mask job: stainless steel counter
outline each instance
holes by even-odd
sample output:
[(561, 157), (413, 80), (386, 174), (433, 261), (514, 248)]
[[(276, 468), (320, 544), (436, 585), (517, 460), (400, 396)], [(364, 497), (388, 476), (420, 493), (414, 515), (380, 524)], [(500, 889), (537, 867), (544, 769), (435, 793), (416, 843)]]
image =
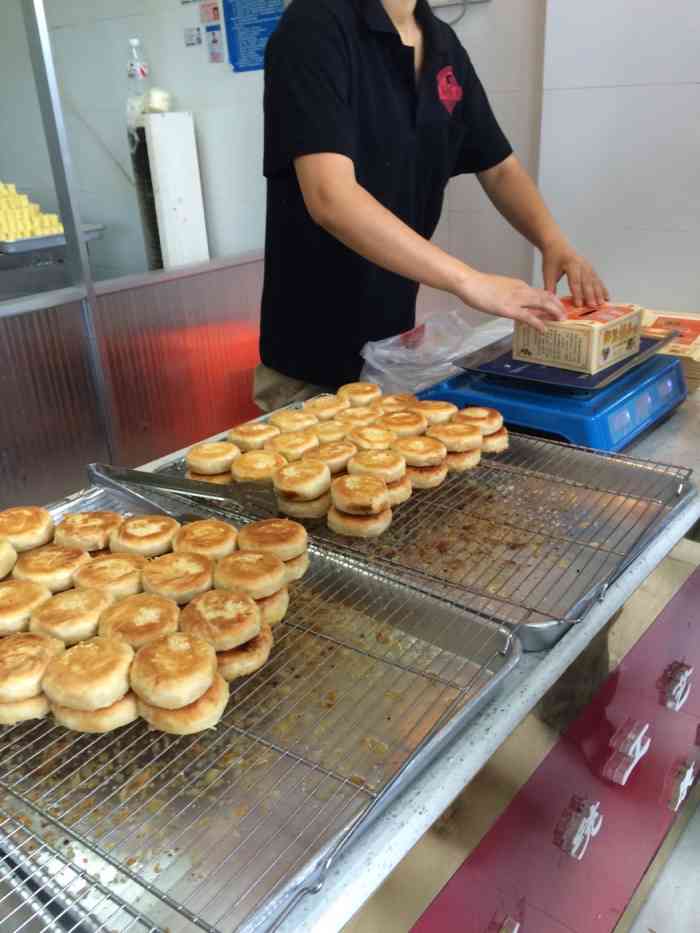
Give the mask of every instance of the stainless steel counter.
[(676, 412), (657, 428), (643, 436), (623, 452), (627, 455), (654, 460), (669, 464), (688, 467), (700, 475), (700, 391), (694, 393)]

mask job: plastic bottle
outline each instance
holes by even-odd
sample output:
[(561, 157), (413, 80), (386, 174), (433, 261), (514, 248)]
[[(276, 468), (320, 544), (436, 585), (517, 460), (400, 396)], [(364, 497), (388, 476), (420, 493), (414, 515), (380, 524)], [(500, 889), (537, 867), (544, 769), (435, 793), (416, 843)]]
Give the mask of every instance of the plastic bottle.
[(143, 125), (143, 116), (148, 108), (148, 99), (151, 87), (150, 67), (145, 57), (140, 38), (131, 38), (129, 42), (130, 48), (130, 57), (127, 65), (128, 91), (126, 110), (127, 124), (130, 131), (134, 130), (138, 127)]

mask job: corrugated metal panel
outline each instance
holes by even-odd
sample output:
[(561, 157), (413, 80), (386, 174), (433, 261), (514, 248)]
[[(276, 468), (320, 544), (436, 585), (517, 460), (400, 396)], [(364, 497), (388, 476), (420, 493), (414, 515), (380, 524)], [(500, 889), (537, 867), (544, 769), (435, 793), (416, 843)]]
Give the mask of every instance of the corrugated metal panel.
[(114, 405), (115, 459), (126, 466), (140, 464), (224, 429), (257, 413), (251, 398), (254, 367), (258, 360), (259, 311), (263, 263), (259, 261), (223, 268), (99, 296), (97, 301), (96, 328)]
[(85, 464), (93, 460), (102, 460), (107, 456), (95, 395), (92, 385), (79, 303), (0, 320), (0, 506), (45, 502), (81, 487), (85, 480)]

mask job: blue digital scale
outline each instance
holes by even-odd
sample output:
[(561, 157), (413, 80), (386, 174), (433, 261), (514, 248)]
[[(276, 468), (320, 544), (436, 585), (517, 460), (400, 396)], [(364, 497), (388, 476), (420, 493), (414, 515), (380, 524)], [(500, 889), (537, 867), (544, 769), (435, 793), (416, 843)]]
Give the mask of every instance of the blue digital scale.
[(479, 406), (494, 408), (500, 411), (511, 428), (607, 452), (620, 452), (641, 434), (666, 417), (687, 398), (687, 388), (680, 359), (658, 354), (674, 337), (670, 335), (661, 341), (643, 337), (640, 354), (593, 376), (512, 360), (511, 338), (507, 338), (457, 362), (464, 373), (421, 392), (420, 398), (450, 401), (460, 407)]

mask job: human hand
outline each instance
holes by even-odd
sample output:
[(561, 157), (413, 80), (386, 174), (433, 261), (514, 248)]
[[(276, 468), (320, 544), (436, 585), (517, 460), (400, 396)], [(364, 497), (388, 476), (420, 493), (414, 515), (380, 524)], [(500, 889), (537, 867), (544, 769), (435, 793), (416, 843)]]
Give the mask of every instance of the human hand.
[(610, 299), (609, 292), (590, 263), (580, 255), (563, 239), (545, 245), (542, 251), (543, 263), (543, 277), (546, 290), (555, 295), (558, 282), (566, 275), (575, 307), (589, 306), (597, 307)]
[(478, 273), (469, 278), (457, 291), (457, 296), (466, 304), (480, 311), (526, 323), (542, 333), (544, 330), (544, 322), (566, 320), (565, 308), (556, 296), (545, 290), (533, 288), (523, 281), (502, 276)]

